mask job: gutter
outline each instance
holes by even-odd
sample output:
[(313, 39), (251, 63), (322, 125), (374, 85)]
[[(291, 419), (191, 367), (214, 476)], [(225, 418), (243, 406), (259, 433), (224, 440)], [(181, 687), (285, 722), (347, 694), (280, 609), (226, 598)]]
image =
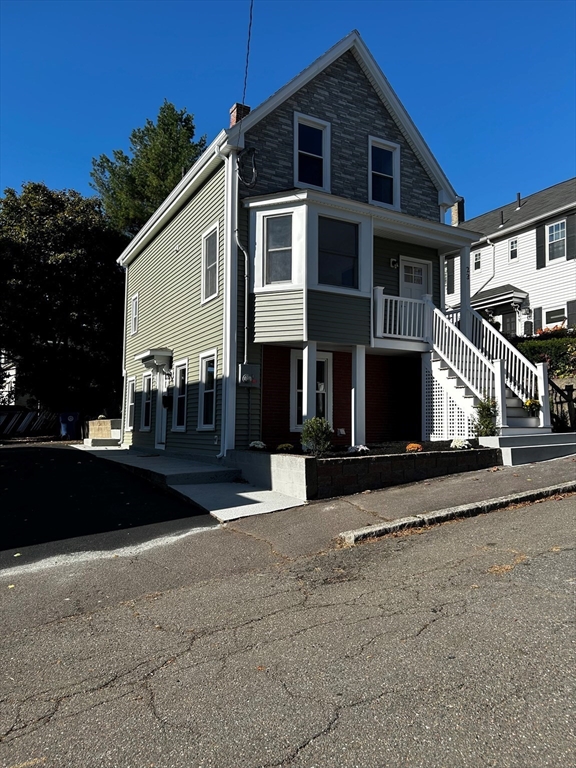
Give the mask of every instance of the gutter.
[[(490, 238), (498, 238), (504, 235), (510, 234), (519, 230), (524, 229), (540, 221), (557, 216), (562, 213), (566, 212), (575, 207), (576, 203), (572, 202), (561, 207), (537, 216), (508, 228), (504, 229), (498, 230), (487, 235), (472, 244), (472, 248), (486, 243), (490, 244)], [(469, 222), (462, 222), (465, 224)]]

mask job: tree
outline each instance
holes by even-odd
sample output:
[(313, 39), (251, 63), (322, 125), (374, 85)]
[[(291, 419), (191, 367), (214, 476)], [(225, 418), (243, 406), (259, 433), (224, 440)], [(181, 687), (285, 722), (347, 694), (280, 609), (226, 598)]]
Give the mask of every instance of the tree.
[(21, 194), (7, 188), (0, 202), (0, 347), (7, 366), (17, 366), (16, 394), (29, 394), (47, 408), (57, 411), (70, 409), (96, 415), (106, 410), (110, 413), (117, 411), (121, 397), (121, 369), (123, 313), (123, 273), (115, 261), (129, 240), (110, 227), (98, 198), (85, 198), (73, 190), (53, 191), (41, 183), (30, 182), (23, 185)]
[(105, 212), (113, 226), (119, 231), (133, 237), (160, 205), (204, 150), (206, 146), (206, 136), (194, 143), (195, 127), (193, 115), (187, 113), (186, 109), (178, 111), (174, 105), (165, 100), (159, 111), (156, 124), (147, 118), (144, 128), (135, 128), (130, 135), (130, 149), (131, 157), (122, 150), (113, 150), (113, 160), (104, 154), (92, 160), (91, 185), (100, 195)]

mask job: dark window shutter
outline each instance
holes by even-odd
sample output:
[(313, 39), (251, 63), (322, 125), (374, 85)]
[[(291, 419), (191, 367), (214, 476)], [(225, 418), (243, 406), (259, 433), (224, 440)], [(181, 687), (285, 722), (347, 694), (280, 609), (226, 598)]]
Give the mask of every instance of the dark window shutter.
[(527, 336), (532, 336), (533, 334), (533, 323), (530, 321), (526, 321), (524, 324), (524, 335)]
[(569, 327), (576, 326), (576, 300), (572, 300), (567, 302), (567, 326)]
[(455, 287), (455, 263), (453, 258), (446, 259), (446, 293), (450, 294), (454, 293)]
[(567, 260), (576, 259), (576, 214), (571, 214), (566, 217), (566, 235), (567, 233), (566, 242), (566, 256)]
[(534, 333), (542, 329), (542, 308), (535, 308), (533, 311), (533, 321)]
[(545, 225), (543, 225), (536, 228), (536, 265), (537, 269), (545, 268), (546, 264), (545, 232), (546, 230)]

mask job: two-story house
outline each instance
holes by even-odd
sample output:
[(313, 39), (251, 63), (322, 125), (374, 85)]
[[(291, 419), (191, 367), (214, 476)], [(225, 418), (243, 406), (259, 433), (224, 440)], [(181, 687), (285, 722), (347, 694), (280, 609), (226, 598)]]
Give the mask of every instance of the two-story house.
[[(353, 32), (252, 112), (238, 103), (231, 111), (231, 126), (220, 133), (118, 259), (126, 271), (124, 444), (147, 449), (162, 449), (214, 457), (261, 439), (271, 448), (286, 442), (298, 444), (304, 420), (324, 415), (334, 427), (334, 443), (356, 445), (393, 439), (442, 438), (472, 435), (473, 405), (484, 396), (502, 394), (512, 384), (518, 397), (537, 396), (537, 371), (522, 358), (522, 373), (508, 374), (481, 348), (480, 318), (469, 312), (469, 249), (480, 233), (444, 224), (445, 213), (459, 199), (430, 150), (357, 32)], [(456, 255), (460, 261), (459, 313), (444, 314), (444, 262)], [(548, 427), (544, 420), (507, 422), (505, 394), (499, 419), (503, 429)], [(496, 333), (487, 322), (484, 334)]]
[[(560, 326), (567, 327), (576, 326), (576, 177), (524, 198), (518, 193), (515, 201), (464, 222), (462, 204), (453, 206), (453, 224), (482, 233), (482, 237), (472, 244), (471, 257), (471, 303), (473, 307), (496, 322), (506, 336), (531, 336), (542, 328)], [(448, 306), (459, 304), (459, 278), (458, 257), (446, 260), (446, 302)]]

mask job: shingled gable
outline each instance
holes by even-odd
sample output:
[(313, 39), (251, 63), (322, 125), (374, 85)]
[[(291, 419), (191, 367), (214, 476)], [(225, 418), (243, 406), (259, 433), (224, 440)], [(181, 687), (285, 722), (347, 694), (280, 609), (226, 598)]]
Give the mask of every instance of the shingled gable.
[(434, 156), (385, 76), (356, 30), (354, 30), (310, 65), (298, 75), (251, 112), (238, 124), (226, 131), (228, 144), (242, 148), (244, 144), (244, 136), (259, 122), (311, 81), (348, 51), (353, 55), (400, 131), (429, 175), (431, 180), (438, 191), (438, 204), (451, 205), (458, 199), (456, 193)]

